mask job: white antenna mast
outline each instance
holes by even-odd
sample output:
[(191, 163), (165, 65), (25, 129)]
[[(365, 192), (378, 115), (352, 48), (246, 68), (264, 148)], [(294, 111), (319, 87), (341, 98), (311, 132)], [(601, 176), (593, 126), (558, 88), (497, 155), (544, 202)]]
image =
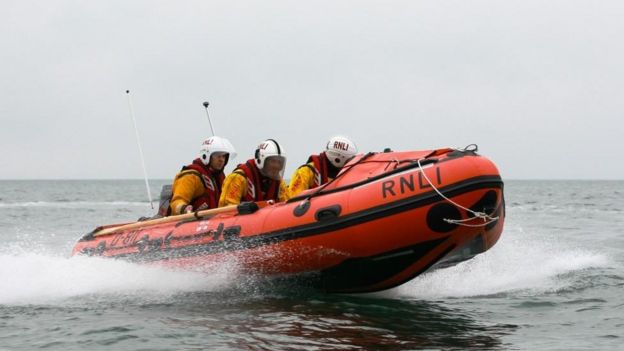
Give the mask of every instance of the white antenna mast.
[(128, 98), (128, 104), (130, 113), (133, 123), (135, 131), (137, 143), (141, 160), (145, 183), (150, 204), (151, 208), (154, 209), (153, 203), (150, 190), (145, 164), (143, 152), (142, 150), (140, 138), (135, 118), (129, 90), (125, 90)]
[(204, 103), (203, 101), (203, 106), (205, 107), (206, 113), (208, 119), (212, 134), (214, 136), (216, 135), (212, 124), (211, 121), (208, 111), (209, 102), (205, 101)]

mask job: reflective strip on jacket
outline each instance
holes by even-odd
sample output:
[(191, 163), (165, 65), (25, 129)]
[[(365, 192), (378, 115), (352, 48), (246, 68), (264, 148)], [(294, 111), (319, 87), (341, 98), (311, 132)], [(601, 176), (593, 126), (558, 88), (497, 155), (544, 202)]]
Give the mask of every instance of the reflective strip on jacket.
[(291, 198), (306, 190), (314, 188), (326, 183), (330, 180), (328, 166), (329, 162), (324, 152), (319, 155), (310, 155), (306, 164), (299, 167), (293, 174), (289, 184), (289, 194)]
[(177, 174), (172, 187), (172, 197), (170, 207), (172, 215), (181, 214), (185, 207), (190, 204), (196, 210), (201, 207), (208, 209), (217, 207), (224, 176), (223, 172), (213, 173), (208, 171), (200, 159), (195, 159), (191, 165), (186, 166)]

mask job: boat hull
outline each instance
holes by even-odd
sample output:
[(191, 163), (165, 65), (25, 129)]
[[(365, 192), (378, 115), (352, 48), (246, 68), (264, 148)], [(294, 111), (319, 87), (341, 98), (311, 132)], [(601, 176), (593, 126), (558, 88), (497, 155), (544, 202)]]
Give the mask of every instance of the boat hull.
[[(503, 183), (493, 162), (475, 154), (427, 151), (423, 152), (380, 154), (352, 162), (356, 165), (319, 194), (310, 191), (288, 202), (268, 205), (251, 214), (227, 213), (128, 230), (97, 236), (97, 231), (84, 236), (75, 246), (73, 253), (118, 258), (179, 268), (212, 271), (226, 262), (235, 266), (240, 274), (293, 278), (307, 281), (316, 288), (331, 292), (372, 292), (395, 287), (431, 269), (447, 267), (487, 250), (495, 244), (502, 233), (504, 218)], [(475, 217), (473, 212), (488, 213), (490, 221)]]

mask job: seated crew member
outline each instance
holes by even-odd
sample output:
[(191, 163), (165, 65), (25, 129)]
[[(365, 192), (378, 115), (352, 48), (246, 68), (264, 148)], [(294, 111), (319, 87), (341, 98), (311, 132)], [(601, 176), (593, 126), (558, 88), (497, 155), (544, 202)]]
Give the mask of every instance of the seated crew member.
[(334, 136), (328, 142), (324, 151), (317, 155), (312, 155), (308, 158), (307, 163), (299, 167), (294, 173), (290, 181), (289, 188), (290, 197), (293, 197), (306, 190), (314, 188), (324, 184), (336, 177), (344, 165), (357, 154), (357, 147), (351, 140), (343, 136)]
[(286, 160), (283, 149), (274, 139), (267, 139), (256, 148), (254, 158), (248, 160), (243, 164), (239, 164), (235, 170), (225, 178), (221, 195), (219, 202), (219, 206), (237, 205), (244, 201), (261, 201), (266, 200), (285, 201), (289, 199), (287, 186), (283, 180), (283, 173), (285, 168)]
[(236, 157), (235, 149), (227, 139), (218, 136), (214, 136), (205, 140), (200, 148), (199, 158), (196, 159), (189, 165), (182, 167), (181, 171), (175, 177), (172, 188), (172, 196), (170, 206), (170, 212), (174, 215), (218, 207), (218, 202), (221, 192), (223, 181), (225, 177), (223, 170), (230, 158)]

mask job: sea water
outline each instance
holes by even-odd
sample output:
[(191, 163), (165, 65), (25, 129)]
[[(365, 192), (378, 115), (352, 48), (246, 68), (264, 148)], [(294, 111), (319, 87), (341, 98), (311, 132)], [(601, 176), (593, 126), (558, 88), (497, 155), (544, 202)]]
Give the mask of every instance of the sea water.
[[(78, 350), (89, 349), (116, 350), (408, 350), (421, 349), (620, 350), (624, 344), (624, 181), (506, 181), (507, 218), (501, 239), (491, 250), (454, 267), (429, 273), (390, 291), (360, 295), (326, 294), (308, 290), (246, 281), (225, 266), (207, 274), (173, 271), (116, 260), (70, 256), (72, 246), (81, 235), (102, 224), (127, 222), (154, 213), (145, 199), (144, 183), (140, 180), (72, 181), (0, 181), (0, 350)], [(152, 181), (152, 194), (158, 194), (163, 181)]]

